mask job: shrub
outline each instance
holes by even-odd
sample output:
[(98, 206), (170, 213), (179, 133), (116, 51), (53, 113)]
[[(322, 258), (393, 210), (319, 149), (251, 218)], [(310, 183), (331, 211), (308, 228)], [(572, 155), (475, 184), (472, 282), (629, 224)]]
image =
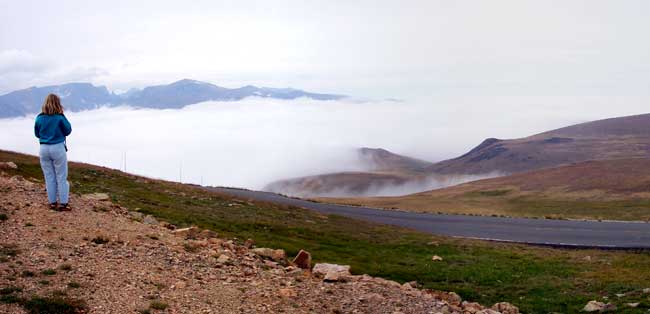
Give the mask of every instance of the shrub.
[(168, 306), (169, 305), (165, 303), (158, 300), (154, 301), (153, 300), (150, 304), (150, 309), (161, 310), (163, 310), (167, 308)]
[(107, 238), (102, 236), (98, 236), (94, 238), (90, 241), (96, 244), (105, 244), (109, 242), (110, 240)]
[(72, 266), (69, 264), (63, 264), (59, 266), (59, 269), (65, 271), (70, 271), (72, 270)]
[(22, 273), (22, 277), (34, 277), (35, 275), (35, 273), (31, 271), (27, 270), (24, 270)]
[(40, 273), (44, 274), (42, 275), (51, 276), (56, 274), (56, 270), (52, 269), (45, 269)]
[(67, 286), (70, 288), (77, 289), (75, 288), (80, 288), (81, 286), (82, 285), (77, 282), (71, 281), (73, 282), (69, 282)]
[(85, 302), (78, 300), (61, 297), (47, 297), (45, 298), (36, 296), (26, 301), (22, 304), (28, 314), (76, 314), (86, 310)]

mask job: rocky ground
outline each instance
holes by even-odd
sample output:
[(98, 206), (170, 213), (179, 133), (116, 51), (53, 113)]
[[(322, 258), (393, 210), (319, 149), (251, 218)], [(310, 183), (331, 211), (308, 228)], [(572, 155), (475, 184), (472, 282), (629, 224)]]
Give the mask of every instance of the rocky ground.
[(454, 293), (419, 290), (416, 283), (403, 284), (365, 275), (349, 275), (349, 268), (336, 265), (318, 264), (313, 268), (306, 253), (295, 264), (288, 260), (282, 250), (255, 248), (252, 239), (244, 242), (220, 238), (215, 233), (194, 228), (180, 229), (155, 219), (113, 204), (104, 195), (71, 196), (72, 212), (58, 212), (47, 209), (44, 186), (20, 178), (0, 174), (0, 313), (301, 313), (519, 313), (516, 308), (504, 302), (487, 308), (475, 303), (464, 302)]

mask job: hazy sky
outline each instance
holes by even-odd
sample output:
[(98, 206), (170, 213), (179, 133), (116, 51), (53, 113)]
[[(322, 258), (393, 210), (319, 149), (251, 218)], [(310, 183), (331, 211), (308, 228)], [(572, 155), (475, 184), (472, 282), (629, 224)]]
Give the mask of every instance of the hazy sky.
[(158, 83), (166, 83), (187, 77), (231, 87), (249, 83), (270, 86), (290, 86), (319, 91), (345, 93), (360, 97), (426, 98), (441, 96), (534, 96), (645, 97), (650, 89), (650, 43), (648, 39), (650, 1), (563, 0), (555, 1), (432, 1), (159, 1), (0, 1), (0, 93), (31, 86), (72, 81), (89, 81), (118, 90)]

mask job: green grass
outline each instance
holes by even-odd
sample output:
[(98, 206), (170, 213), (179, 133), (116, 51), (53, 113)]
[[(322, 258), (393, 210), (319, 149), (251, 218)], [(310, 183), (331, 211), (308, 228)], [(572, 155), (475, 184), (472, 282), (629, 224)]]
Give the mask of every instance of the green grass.
[(579, 219), (587, 217), (594, 219), (611, 220), (631, 220), (650, 221), (650, 200), (646, 199), (604, 200), (595, 201), (585, 200), (565, 200), (526, 196), (527, 197), (518, 197), (507, 200), (504, 209), (508, 214), (517, 216), (540, 217), (555, 217)]
[[(284, 248), (290, 256), (302, 248), (311, 252), (315, 262), (327, 262), (351, 265), (353, 273), (360, 274), (364, 273), (404, 282), (415, 280), (426, 288), (458, 292), (464, 299), (489, 305), (502, 300), (518, 305), (524, 313), (577, 313), (590, 300), (606, 296), (619, 305), (619, 313), (642, 313), (647, 309), (648, 299), (638, 291), (650, 287), (650, 254), (596, 251), (592, 250), (564, 250), (438, 237), (402, 228), (364, 222), (333, 215), (325, 216), (304, 209), (263, 203), (250, 203), (190, 186), (141, 178), (116, 171), (82, 164), (70, 164), (70, 178), (73, 193), (107, 192), (115, 202), (121, 205), (181, 226), (195, 225), (216, 231), (222, 235), (244, 239), (253, 238), (260, 247)], [(19, 167), (13, 174), (43, 180), (36, 157), (0, 152), (0, 161), (15, 161)], [(638, 310), (626, 308), (625, 302), (643, 302)], [(432, 255), (442, 256), (445, 260), (437, 262), (430, 261)], [(631, 292), (628, 297), (619, 299), (613, 294)], [(239, 206), (228, 206), (235, 203)]]

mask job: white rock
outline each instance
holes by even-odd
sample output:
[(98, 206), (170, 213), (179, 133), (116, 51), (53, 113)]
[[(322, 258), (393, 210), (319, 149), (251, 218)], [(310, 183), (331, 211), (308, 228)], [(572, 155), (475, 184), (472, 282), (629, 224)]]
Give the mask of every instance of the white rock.
[(16, 169), (18, 168), (16, 164), (14, 162), (8, 161), (10, 162), (0, 162), (0, 169)]
[(322, 278), (329, 281), (338, 281), (344, 278), (351, 276), (350, 271), (350, 265), (343, 265), (324, 263), (317, 263), (314, 267), (312, 271), (313, 275), (317, 277)]
[(92, 193), (90, 194), (86, 194), (82, 195), (82, 198), (89, 200), (103, 201), (107, 201), (110, 200), (110, 196), (108, 194), (104, 193)]
[(588, 312), (592, 312), (601, 311), (605, 308), (605, 304), (602, 302), (600, 302), (593, 300), (587, 303), (583, 309), (583, 311)]
[(437, 255), (435, 255), (432, 257), (432, 261), (442, 261), (443, 259), (443, 258)]

